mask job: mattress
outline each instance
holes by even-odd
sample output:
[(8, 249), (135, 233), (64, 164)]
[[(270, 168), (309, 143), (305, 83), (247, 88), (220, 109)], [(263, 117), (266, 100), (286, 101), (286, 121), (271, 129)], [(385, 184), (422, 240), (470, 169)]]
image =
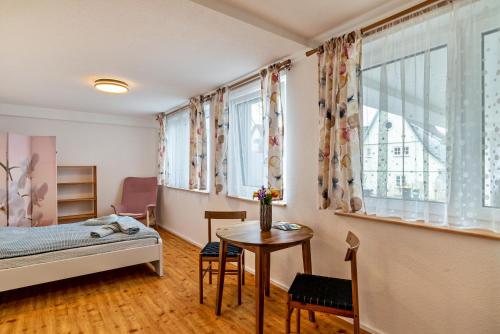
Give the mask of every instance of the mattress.
[(0, 270), (4, 269), (8, 269), (62, 260), (109, 252), (142, 247), (158, 244), (158, 238), (144, 238), (142, 239), (132, 240), (109, 243), (91, 246), (81, 247), (43, 253), (32, 255), (13, 257), (4, 259), (0, 259)]
[(4, 227), (0, 228), (0, 261), (12, 258), (23, 257), (66, 250), (118, 243), (146, 239), (152, 239), (157, 243), (160, 236), (155, 230), (146, 227), (138, 221), (139, 232), (131, 235), (122, 233), (114, 233), (108, 236), (101, 238), (94, 238), (90, 236), (90, 232), (99, 228), (99, 226), (85, 226), (83, 221), (78, 223), (29, 228), (17, 227)]

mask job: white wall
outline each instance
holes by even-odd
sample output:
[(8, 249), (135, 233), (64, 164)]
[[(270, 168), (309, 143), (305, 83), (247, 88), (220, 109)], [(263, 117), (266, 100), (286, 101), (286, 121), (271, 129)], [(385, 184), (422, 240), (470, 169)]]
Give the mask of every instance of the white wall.
[[(308, 225), (316, 231), (312, 241), (313, 273), (349, 277), (349, 266), (343, 260), (346, 248), (345, 238), (348, 230), (352, 230), (361, 240), (359, 260), (361, 323), (375, 333), (397, 334), (406, 333), (500, 333), (500, 243), (496, 241), (414, 228), (336, 216), (332, 211), (317, 211), (317, 162), (318, 138), (317, 77), (316, 56), (295, 63), (287, 78), (288, 90), (286, 125), (287, 144), (284, 153), (288, 155), (287, 174), (287, 208), (277, 207), (273, 208), (275, 219), (286, 219)], [(258, 204), (224, 197), (164, 188), (161, 211), (162, 223), (164, 227), (199, 244), (206, 243), (206, 223), (203, 219), (203, 210), (247, 210), (251, 219), (258, 219)], [(290, 285), (296, 272), (302, 270), (301, 253), (299, 248), (277, 252), (272, 255), (271, 276), (274, 281), (284, 286)], [(248, 256), (248, 266), (253, 267), (253, 256)]]
[(56, 136), (57, 154), (57, 161), (59, 165), (96, 165), (98, 177), (98, 214), (103, 215), (111, 212), (110, 204), (119, 202), (121, 195), (121, 188), (123, 179), (128, 176), (156, 176), (157, 164), (157, 130), (153, 117), (148, 118), (139, 118), (78, 112), (14, 105), (0, 104), (0, 132), (11, 132), (29, 135), (47, 135)]

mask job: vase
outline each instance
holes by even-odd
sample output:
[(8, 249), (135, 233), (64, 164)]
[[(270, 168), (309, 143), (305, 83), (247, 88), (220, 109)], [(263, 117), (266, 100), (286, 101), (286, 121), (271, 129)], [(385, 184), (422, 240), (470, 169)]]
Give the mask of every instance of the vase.
[(260, 203), (260, 227), (262, 232), (266, 232), (271, 230), (272, 224), (272, 205)]

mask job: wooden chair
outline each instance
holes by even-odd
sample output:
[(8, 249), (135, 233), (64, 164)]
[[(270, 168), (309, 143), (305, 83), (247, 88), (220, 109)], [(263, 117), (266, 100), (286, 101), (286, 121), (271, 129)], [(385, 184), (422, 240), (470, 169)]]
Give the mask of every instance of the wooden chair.
[[(205, 217), (208, 221), (208, 242), (200, 252), (199, 257), (199, 298), (200, 304), (203, 304), (203, 281), (205, 274), (209, 274), (209, 284), (212, 284), (212, 274), (218, 274), (218, 268), (213, 268), (212, 263), (213, 262), (219, 263), (219, 254), (220, 242), (211, 242), (211, 234), (212, 220), (215, 219), (223, 220), (234, 219), (238, 219), (244, 222), (246, 218), (246, 211), (205, 211)], [(237, 263), (237, 270), (225, 270), (226, 275), (237, 275), (238, 285), (238, 305), (241, 305), (241, 287), (244, 283), (245, 262), (243, 249), (229, 244), (227, 248), (227, 262)], [(203, 262), (208, 262), (208, 266), (203, 269)]]
[(294, 309), (297, 309), (297, 333), (300, 333), (300, 309), (318, 312), (328, 313), (346, 317), (354, 318), (354, 334), (360, 334), (359, 307), (356, 254), (359, 247), (359, 240), (353, 233), (349, 231), (346, 240), (349, 245), (344, 261), (351, 261), (351, 280), (335, 278), (306, 274), (297, 274), (288, 292), (287, 310), (286, 317), (286, 334), (290, 333), (290, 320)]

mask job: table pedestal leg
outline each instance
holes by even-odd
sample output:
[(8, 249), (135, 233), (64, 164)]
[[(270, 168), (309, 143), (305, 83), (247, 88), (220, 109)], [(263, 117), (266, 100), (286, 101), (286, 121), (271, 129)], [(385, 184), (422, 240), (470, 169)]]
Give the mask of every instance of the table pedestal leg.
[(220, 316), (221, 310), (223, 291), (226, 266), (226, 263), (227, 241), (221, 240), (219, 250), (219, 257), (218, 280), (217, 286), (216, 305), (215, 314)]
[(265, 269), (265, 252), (260, 248), (256, 248), (255, 253), (255, 292), (256, 314), (255, 312), (256, 320), (256, 334), (263, 334), (264, 310), (264, 301), (265, 279), (264, 275)]
[[(303, 260), (304, 272), (307, 274), (312, 274), (312, 264), (311, 255), (310, 240), (307, 240), (302, 243), (302, 252)], [(315, 322), (315, 316), (313, 311), (309, 311), (309, 319), (311, 322)]]

